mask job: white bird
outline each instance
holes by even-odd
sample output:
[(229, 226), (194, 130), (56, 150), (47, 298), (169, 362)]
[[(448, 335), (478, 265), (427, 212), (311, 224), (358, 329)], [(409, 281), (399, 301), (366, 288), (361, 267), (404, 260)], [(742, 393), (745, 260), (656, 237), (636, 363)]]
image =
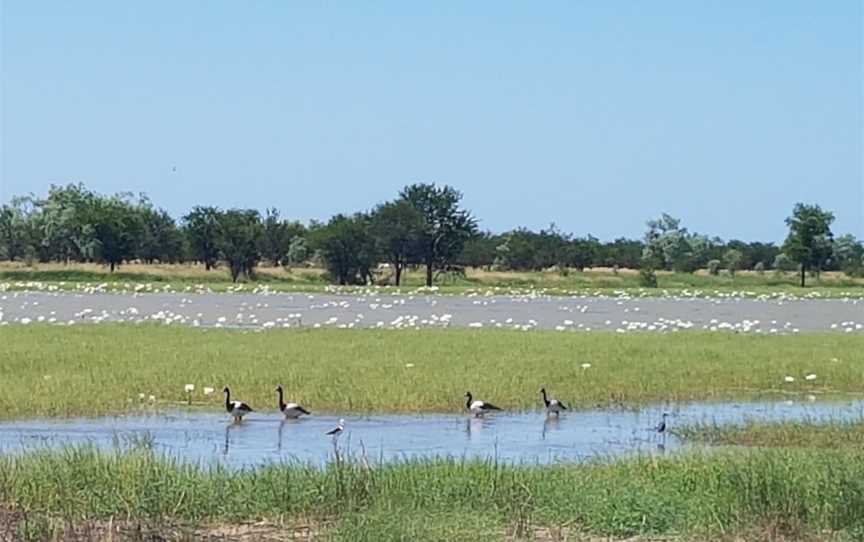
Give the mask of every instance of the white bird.
[(556, 399), (548, 399), (547, 394), (545, 388), (541, 388), (540, 392), (542, 395), (542, 399), (548, 414), (554, 413), (556, 416), (560, 415), (560, 412), (567, 410), (567, 407), (560, 401)]
[(344, 431), (344, 425), (345, 419), (340, 419), (336, 427), (324, 434), (336, 437)]
[(479, 400), (474, 400), (470, 391), (467, 391), (465, 395), (466, 401), (466, 408), (476, 416), (479, 417), (487, 412), (494, 411), (500, 411), (500, 408), (490, 403)]
[(280, 384), (276, 389), (279, 396), (278, 405), (280, 410), (286, 418), (295, 419), (304, 414), (309, 416), (310, 412), (297, 403), (290, 402), (286, 404), (283, 399), (283, 389)]
[(241, 422), (243, 416), (253, 411), (253, 409), (246, 403), (239, 401), (230, 401), (230, 390), (227, 386), (222, 390), (226, 395), (226, 402), (225, 400), (226, 411), (231, 414), (235, 422)]

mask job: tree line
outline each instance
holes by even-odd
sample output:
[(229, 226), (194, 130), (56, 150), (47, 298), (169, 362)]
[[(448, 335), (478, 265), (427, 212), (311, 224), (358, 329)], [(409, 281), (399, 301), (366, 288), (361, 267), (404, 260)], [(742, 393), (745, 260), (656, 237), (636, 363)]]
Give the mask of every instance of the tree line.
[(427, 285), (432, 285), (438, 273), (463, 273), (466, 267), (520, 271), (556, 269), (563, 273), (597, 267), (640, 269), (645, 286), (656, 284), (655, 269), (690, 272), (705, 268), (714, 275), (725, 269), (730, 275), (742, 269), (800, 271), (803, 286), (806, 274), (836, 269), (859, 275), (864, 267), (864, 245), (850, 234), (834, 238), (830, 228), (834, 216), (815, 205), (798, 204), (786, 222), (790, 232), (782, 246), (764, 242), (727, 241), (688, 231), (678, 219), (665, 214), (648, 222), (643, 240), (621, 238), (605, 243), (592, 236), (577, 236), (562, 231), (553, 224), (538, 231), (522, 228), (498, 234), (478, 230), (478, 221), (462, 204), (462, 193), (449, 186), (421, 183), (406, 186), (395, 198), (364, 212), (336, 215), (325, 221), (300, 222), (282, 218), (277, 210), (225, 209), (198, 205), (177, 220), (142, 194), (101, 195), (80, 184), (50, 187), (47, 195), (16, 197), (0, 208), (0, 259), (33, 262), (99, 262), (113, 269), (129, 261), (170, 263), (197, 262), (210, 269), (224, 264), (233, 280), (254, 279), (256, 267), (263, 261), (275, 266), (322, 265), (335, 284), (370, 284), (379, 279), (376, 273), (383, 263), (391, 272), (386, 280), (399, 286), (406, 268), (423, 268)]

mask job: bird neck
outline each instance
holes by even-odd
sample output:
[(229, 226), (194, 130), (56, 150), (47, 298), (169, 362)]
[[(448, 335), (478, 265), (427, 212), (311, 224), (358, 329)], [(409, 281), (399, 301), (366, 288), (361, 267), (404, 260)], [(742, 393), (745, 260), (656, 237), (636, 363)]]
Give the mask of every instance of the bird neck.
[(472, 401), (472, 396), (470, 393), (466, 395), (466, 408), (470, 409)]
[(226, 398), (225, 400), (226, 410), (231, 411), (230, 392), (230, 390), (226, 390), (225, 394)]
[(284, 411), (286, 406), (283, 399), (283, 390), (279, 388), (278, 392), (279, 398), (279, 406), (280, 410)]
[(550, 402), (547, 397), (547, 393), (546, 393), (545, 389), (541, 391), (542, 395), (543, 403), (544, 401), (545, 406), (549, 407)]

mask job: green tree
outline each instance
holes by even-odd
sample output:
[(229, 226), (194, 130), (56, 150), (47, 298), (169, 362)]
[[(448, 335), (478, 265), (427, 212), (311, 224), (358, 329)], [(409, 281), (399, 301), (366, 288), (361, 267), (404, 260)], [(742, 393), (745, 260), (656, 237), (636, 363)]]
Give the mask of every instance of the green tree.
[(140, 206), (142, 229), (138, 255), (139, 259), (149, 264), (155, 261), (166, 263), (173, 263), (181, 260), (183, 255), (183, 236), (173, 218), (163, 209), (154, 209), (145, 198)]
[(70, 261), (93, 260), (98, 248), (95, 233), (95, 226), (93, 212), (98, 199), (104, 198), (87, 189), (81, 183), (62, 186), (52, 185), (46, 198), (33, 201), (38, 210), (34, 217), (35, 235), (38, 239), (38, 253), (40, 261), (58, 260), (66, 262)]
[(420, 235), (424, 228), (424, 216), (406, 200), (397, 200), (377, 206), (373, 212), (370, 223), (370, 233), (374, 237), (378, 252), (383, 256), (394, 269), (395, 286), (400, 286), (403, 270), (417, 254), (419, 249)]
[(832, 253), (833, 236), (830, 226), (834, 219), (833, 214), (827, 211), (823, 211), (818, 205), (808, 205), (798, 202), (794, 207), (792, 216), (786, 219), (786, 223), (789, 228), (789, 232), (783, 246), (783, 252), (800, 265), (800, 286), (805, 287), (806, 271), (811, 269), (818, 272)]
[(838, 237), (834, 240), (833, 253), (832, 259), (836, 262), (836, 267), (850, 275), (860, 274), (862, 267), (862, 261), (864, 261), (864, 244), (860, 243), (852, 234), (846, 234)]
[(291, 240), (287, 256), (287, 265), (298, 265), (306, 262), (309, 258), (311, 252), (304, 236), (294, 236)]
[(278, 210), (274, 208), (268, 208), (265, 213), (262, 225), (261, 245), (260, 249), (263, 258), (270, 261), (273, 266), (278, 266), (286, 255), (290, 247), (290, 240), (286, 223), (280, 220), (280, 215)]
[(94, 196), (82, 212), (83, 230), (92, 236), (93, 241), (85, 250), (87, 256), (109, 267), (111, 272), (125, 261), (136, 256), (143, 228), (140, 214), (135, 204), (131, 202), (128, 194), (119, 194), (111, 197)]
[(466, 240), (462, 252), (457, 262), (462, 265), (474, 268), (482, 268), (490, 269), (495, 262), (496, 256), (496, 248), (502, 241), (501, 237), (494, 235), (490, 232), (479, 232), (474, 234)]
[(242, 276), (253, 280), (255, 276), (254, 270), (261, 258), (259, 248), (263, 231), (259, 212), (251, 209), (231, 209), (218, 214), (217, 224), (218, 226), (216, 240), (220, 255), (228, 265), (232, 282), (236, 282)]
[(794, 261), (786, 254), (781, 252), (776, 255), (772, 264), (772, 266), (777, 274), (781, 272), (787, 272), (796, 270), (796, 265)]
[(496, 257), (495, 264), (503, 270), (534, 270), (543, 269), (544, 264), (538, 254), (539, 244), (538, 239), (539, 235), (525, 228), (520, 228), (505, 234), (496, 249)]
[(645, 236), (645, 245), (650, 251), (657, 267), (674, 270), (680, 272), (693, 272), (707, 263), (712, 249), (713, 241), (704, 236), (689, 233), (686, 228), (681, 226), (681, 221), (663, 212), (660, 218), (648, 221), (648, 230)]
[(460, 207), (461, 193), (449, 186), (438, 187), (434, 184), (420, 183), (405, 187), (400, 194), (401, 199), (405, 200), (421, 213), (424, 218), (423, 228), (418, 234), (418, 258), (426, 266), (426, 286), (432, 286), (434, 269), (451, 264), (461, 253), (465, 243), (476, 230), (476, 220), (465, 210)]
[(325, 225), (314, 225), (310, 230), (312, 245), (320, 254), (333, 281), (341, 285), (370, 283), (372, 279), (372, 270), (377, 264), (376, 243), (370, 232), (369, 217), (359, 213), (352, 216), (337, 214)]
[(574, 268), (581, 271), (592, 265), (600, 248), (600, 244), (597, 239), (590, 235), (584, 238), (577, 238), (569, 239), (562, 248), (563, 255), (562, 262), (564, 266)]
[(723, 262), (730, 275), (734, 277), (736, 271), (741, 268), (744, 260), (744, 256), (742, 252), (736, 249), (728, 249), (723, 256)]
[(6, 259), (12, 261), (26, 256), (28, 247), (28, 228), (27, 217), (22, 210), (21, 206), (14, 203), (9, 204), (4, 204), (0, 209), (0, 258)]
[(191, 255), (193, 259), (204, 264), (207, 271), (215, 267), (219, 257), (218, 235), (219, 231), (219, 219), (221, 212), (218, 208), (206, 206), (195, 206), (188, 214), (183, 217), (184, 227)]

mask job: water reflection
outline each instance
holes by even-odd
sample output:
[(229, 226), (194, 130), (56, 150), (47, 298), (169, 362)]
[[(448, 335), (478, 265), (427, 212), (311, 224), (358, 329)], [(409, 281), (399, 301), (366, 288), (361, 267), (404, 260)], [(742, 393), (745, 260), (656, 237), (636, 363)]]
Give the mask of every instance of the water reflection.
[(554, 431), (560, 430), (560, 426), (561, 420), (559, 416), (555, 415), (556, 416), (546, 416), (543, 423), (541, 435), (541, 440), (546, 440), (547, 433)]
[[(465, 415), (379, 415), (367, 417), (346, 417), (346, 433), (338, 440), (341, 454), (360, 453), (359, 442), (370, 458), (385, 460), (440, 456), (496, 458), (509, 462), (545, 463), (559, 461), (576, 461), (598, 456), (606, 457), (636, 453), (667, 453), (683, 446), (673, 434), (657, 433), (655, 427), (664, 412), (671, 412), (667, 420), (671, 427), (700, 423), (724, 424), (753, 420), (823, 420), (861, 419), (864, 415), (864, 402), (856, 401), (825, 403), (803, 401), (799, 403), (692, 403), (669, 409), (670, 405), (654, 406), (640, 410), (600, 410), (570, 411), (560, 417), (546, 416), (544, 412), (503, 413), (481, 418)], [(142, 434), (151, 434), (154, 448), (179, 458), (202, 463), (219, 462), (234, 467), (257, 465), (269, 461), (293, 460), (321, 465), (333, 457), (335, 441), (324, 433), (338, 424), (339, 415), (318, 415), (299, 420), (286, 420), (277, 413), (254, 413), (240, 424), (229, 423), (224, 413), (176, 412), (165, 415), (151, 414), (89, 419), (31, 420), (0, 423), (0, 452), (13, 452), (36, 447), (49, 447), (87, 443), (106, 448), (114, 447), (116, 442), (132, 442)]]

